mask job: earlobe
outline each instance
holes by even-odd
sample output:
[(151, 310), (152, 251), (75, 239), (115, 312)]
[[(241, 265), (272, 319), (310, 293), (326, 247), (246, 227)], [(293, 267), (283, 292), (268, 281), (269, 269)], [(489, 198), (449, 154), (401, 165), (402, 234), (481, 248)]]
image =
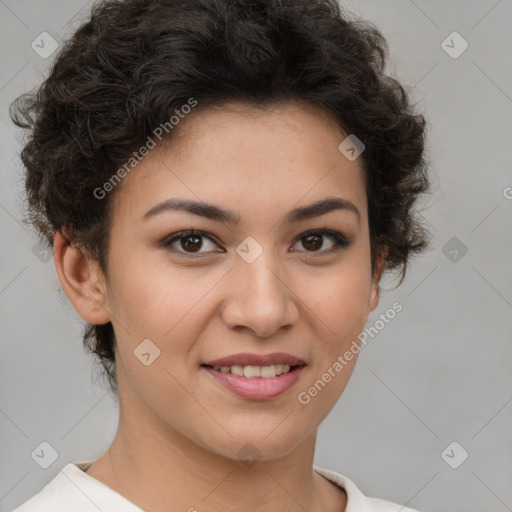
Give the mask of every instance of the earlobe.
[(380, 298), (380, 288), (379, 284), (386, 265), (386, 259), (388, 251), (386, 247), (380, 251), (376, 262), (374, 271), (372, 281), (369, 304), (369, 310), (372, 311), (378, 306)]
[(79, 315), (87, 322), (93, 324), (107, 324), (111, 319), (106, 306), (106, 292), (101, 272), (97, 263), (81, 251), (77, 246), (70, 243), (61, 233), (57, 231), (54, 238), (54, 261), (58, 277), (62, 287), (68, 298)]
[(378, 283), (374, 280), (372, 283), (372, 287), (370, 297), (369, 306), (369, 310), (370, 312), (375, 310), (379, 303), (380, 297), (380, 288)]

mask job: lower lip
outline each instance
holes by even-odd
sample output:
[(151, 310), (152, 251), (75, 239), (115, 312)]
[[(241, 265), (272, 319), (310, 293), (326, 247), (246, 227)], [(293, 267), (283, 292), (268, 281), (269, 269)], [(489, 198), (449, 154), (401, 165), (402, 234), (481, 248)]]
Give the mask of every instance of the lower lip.
[(288, 372), (272, 378), (248, 378), (242, 377), (229, 373), (224, 373), (209, 367), (200, 367), (205, 370), (223, 386), (230, 391), (241, 397), (256, 400), (261, 400), (274, 398), (282, 394), (288, 390), (298, 381), (305, 366), (300, 366)]

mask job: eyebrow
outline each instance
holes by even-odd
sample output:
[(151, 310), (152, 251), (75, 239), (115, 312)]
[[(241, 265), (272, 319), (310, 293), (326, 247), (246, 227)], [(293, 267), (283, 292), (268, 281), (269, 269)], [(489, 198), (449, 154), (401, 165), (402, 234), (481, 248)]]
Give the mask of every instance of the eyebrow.
[[(207, 218), (211, 220), (231, 224), (238, 224), (241, 218), (241, 216), (232, 211), (223, 209), (212, 204), (189, 200), (168, 199), (156, 205), (144, 214), (143, 220), (146, 220), (162, 213), (170, 211), (183, 211)], [(360, 223), (360, 213), (357, 207), (351, 201), (337, 197), (332, 197), (317, 201), (310, 205), (297, 208), (289, 212), (285, 217), (285, 221), (289, 224), (295, 223), (323, 215), (336, 210), (344, 210), (352, 212), (356, 215), (359, 225)]]

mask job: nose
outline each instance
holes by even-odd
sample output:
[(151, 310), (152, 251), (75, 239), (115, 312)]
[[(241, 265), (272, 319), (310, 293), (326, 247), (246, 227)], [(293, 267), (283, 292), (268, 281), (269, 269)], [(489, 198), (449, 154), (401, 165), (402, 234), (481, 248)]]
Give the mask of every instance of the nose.
[(267, 254), (272, 251), (264, 251), (254, 262), (248, 263), (239, 257), (235, 263), (235, 267), (227, 276), (229, 283), (221, 314), (223, 321), (229, 328), (238, 330), (249, 329), (258, 336), (264, 338), (273, 336), (280, 329), (291, 326), (297, 322), (299, 318), (298, 298), (291, 286), (283, 269)]

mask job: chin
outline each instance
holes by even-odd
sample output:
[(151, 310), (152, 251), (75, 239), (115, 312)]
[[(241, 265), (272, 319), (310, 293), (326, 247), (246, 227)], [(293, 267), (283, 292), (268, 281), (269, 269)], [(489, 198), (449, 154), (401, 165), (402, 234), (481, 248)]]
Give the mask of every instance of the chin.
[(239, 461), (248, 467), (252, 467), (257, 461), (267, 461), (276, 460), (284, 457), (290, 453), (303, 441), (307, 434), (296, 430), (291, 432), (284, 429), (278, 433), (279, 427), (277, 429), (278, 422), (274, 425), (275, 431), (269, 430), (264, 433), (254, 431), (254, 427), (248, 430), (246, 434), (243, 434), (238, 430), (236, 435), (227, 439), (225, 436), (220, 445), (212, 446), (212, 439), (210, 439), (206, 448), (215, 453), (233, 461)]

